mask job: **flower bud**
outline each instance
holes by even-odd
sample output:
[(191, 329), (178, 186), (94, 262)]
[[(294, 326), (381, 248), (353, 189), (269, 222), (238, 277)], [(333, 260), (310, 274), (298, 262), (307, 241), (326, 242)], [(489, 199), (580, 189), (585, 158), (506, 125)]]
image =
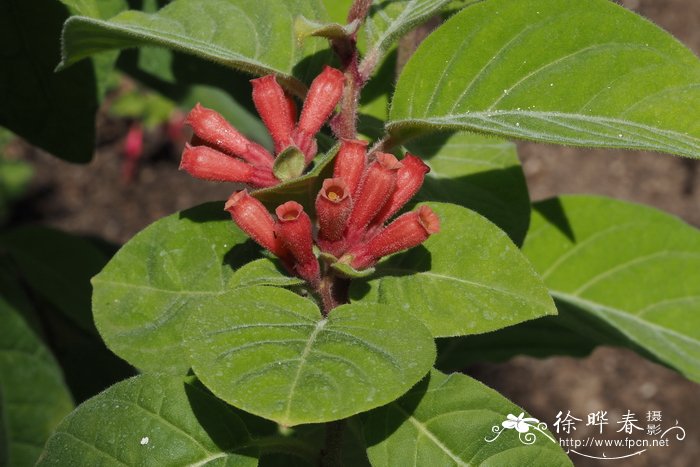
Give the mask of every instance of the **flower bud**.
[(288, 260), (290, 256), (289, 252), (280, 240), (275, 234), (275, 222), (273, 218), (261, 202), (249, 195), (245, 189), (234, 193), (230, 196), (225, 205), (224, 209), (230, 213), (237, 226), (256, 242), (277, 256), (284, 261)]
[(295, 126), (296, 118), (296, 111), (293, 99), (286, 94), (283, 89), (278, 83), (274, 75), (268, 75), (251, 81), (253, 87), (252, 96), (256, 108), (271, 136), (275, 145), (275, 151), (279, 153), (292, 144), (291, 136)]
[(268, 187), (280, 184), (269, 168), (263, 168), (255, 167), (241, 160), (220, 152), (207, 146), (191, 146), (186, 143), (182, 156), (180, 167), (194, 177), (211, 181), (244, 183), (256, 188)]
[(317, 196), (315, 204), (319, 227), (318, 235), (320, 240), (335, 242), (341, 238), (347, 225), (347, 221), (352, 209), (352, 201), (347, 184), (342, 178), (333, 178), (324, 180), (322, 187)]
[(431, 235), (440, 231), (440, 221), (436, 214), (427, 206), (421, 206), (419, 209), (402, 215), (366, 243), (358, 246), (348, 253), (352, 256), (351, 267), (360, 270), (371, 266), (383, 257), (398, 252), (417, 246), (426, 240)]
[(322, 72), (315, 78), (311, 85), (305, 101), (299, 122), (298, 128), (303, 131), (309, 134), (314, 135), (319, 131), (334, 109), (342, 96), (345, 78), (342, 72), (336, 69), (326, 66)]
[(276, 212), (278, 219), (276, 230), (277, 237), (291, 254), (294, 259), (293, 268), (300, 277), (313, 284), (319, 281), (320, 270), (318, 261), (313, 252), (312, 226), (309, 216), (304, 211), (301, 205), (293, 201), (289, 201), (277, 207)]
[(317, 151), (315, 136), (333, 111), (342, 96), (345, 78), (342, 72), (333, 68), (326, 66), (322, 72), (313, 80), (305, 100), (298, 125), (292, 135), (295, 145), (304, 152), (308, 163), (312, 160)]
[(377, 216), (372, 222), (373, 225), (381, 226), (407, 203), (418, 191), (422, 185), (426, 174), (431, 170), (418, 156), (409, 153), (401, 161), (402, 167), (397, 170), (396, 188)]
[(397, 170), (401, 167), (401, 163), (392, 155), (387, 153), (377, 153), (377, 159), (368, 166), (358, 189), (358, 193), (354, 200), (354, 206), (348, 222), (348, 231), (346, 236), (351, 245), (360, 239), (369, 223), (379, 212), (395, 189), (396, 183)]
[(334, 172), (333, 176), (336, 178), (341, 178), (345, 180), (350, 195), (354, 196), (360, 183), (363, 174), (366, 168), (367, 162), (366, 151), (367, 145), (367, 141), (343, 139), (341, 143), (341, 146), (334, 162)]
[(250, 141), (229, 124), (223, 116), (215, 111), (196, 104), (187, 117), (185, 122), (192, 127), (194, 133), (193, 144), (201, 142), (210, 147), (233, 156), (237, 156), (254, 165), (272, 167), (274, 160), (273, 156), (258, 144)]

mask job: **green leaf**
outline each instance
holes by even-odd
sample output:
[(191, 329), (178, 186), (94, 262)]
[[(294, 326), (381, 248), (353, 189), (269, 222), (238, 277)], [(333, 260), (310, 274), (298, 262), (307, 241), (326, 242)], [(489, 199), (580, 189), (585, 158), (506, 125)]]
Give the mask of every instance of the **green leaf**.
[(88, 240), (51, 229), (39, 227), (21, 227), (0, 235), (0, 244), (13, 258), (24, 281), (37, 293), (56, 307), (84, 330), (94, 332), (90, 299), (92, 293), (90, 279), (102, 269), (109, 259)]
[(207, 297), (217, 297), (234, 288), (234, 270), (258, 256), (258, 248), (231, 220), (221, 203), (210, 203), (162, 218), (132, 238), (94, 279), (93, 309), (96, 326), (109, 348), (118, 355), (142, 371), (178, 373), (182, 374), (190, 367), (181, 340), (182, 328), (198, 302)]
[(437, 203), (427, 203), (440, 217), (441, 231), (431, 236), (423, 245), (395, 255), (377, 265), (377, 276), (368, 282), (352, 281), (351, 292), (352, 300), (375, 301), (406, 310), (423, 321), (435, 337), (441, 337), (483, 333), (546, 315), (556, 314), (556, 310), (544, 284), (526, 259), (503, 231), (478, 214), (456, 205)]
[(520, 0), (490, 0), (472, 5), (453, 17), (424, 41), (405, 68), (398, 82), (387, 127), (396, 140), (439, 129), (470, 130), (552, 143), (602, 147), (646, 149), (693, 157), (700, 156), (700, 64), (694, 54), (652, 23), (607, 0)]
[(440, 11), (446, 5), (452, 0), (401, 0), (388, 2), (380, 0), (373, 0), (373, 4), (364, 26), (367, 37), (367, 52), (366, 57), (370, 60), (378, 60), (386, 53), (397, 39), (414, 27), (419, 25)]
[(63, 67), (68, 66), (94, 53), (105, 50), (156, 45), (196, 55), (205, 59), (257, 75), (274, 74), (291, 90), (301, 95), (305, 92), (304, 84), (318, 69), (319, 52), (328, 49), (324, 39), (306, 39), (301, 45), (295, 36), (294, 23), (297, 16), (302, 15), (310, 19), (321, 20), (323, 9), (318, 0), (293, 0), (282, 2), (275, 0), (210, 0), (203, 2), (192, 0), (177, 0), (170, 3), (156, 13), (150, 14), (132, 10), (121, 13), (107, 21), (84, 17), (73, 17), (66, 22), (63, 34)]
[(93, 154), (95, 134), (94, 118), (114, 60), (114, 55), (101, 57), (80, 64), (72, 69), (56, 74), (54, 70), (60, 58), (59, 39), (61, 28), (69, 13), (65, 6), (54, 0), (29, 1), (9, 0), (2, 3), (0, 18), (0, 125), (6, 127), (35, 145), (61, 158), (74, 162), (88, 162)]
[(303, 423), (314, 423), (342, 419), (387, 403), (401, 395), (425, 375), (432, 365), (435, 355), (434, 343), (427, 329), (416, 319), (396, 308), (373, 304), (340, 305), (324, 319), (314, 302), (283, 289), (268, 287), (248, 287), (220, 296), (213, 300), (200, 300), (186, 327), (191, 366), (201, 381), (220, 398), (241, 409), (288, 426)]
[(250, 194), (258, 199), (271, 210), (283, 203), (292, 200), (301, 204), (311, 216), (315, 211), (315, 199), (324, 179), (332, 176), (333, 168), (332, 162), (337, 154), (340, 146), (336, 145), (326, 153), (316, 157), (313, 168), (303, 176), (283, 182), (278, 185), (268, 188), (254, 191)]
[(64, 383), (60, 369), (47, 349), (37, 338), (17, 312), (0, 297), (0, 462), (5, 461), (2, 465), (19, 466), (34, 465), (47, 439), (64, 416), (73, 409), (71, 397)]
[(470, 466), (572, 466), (571, 462), (552, 435), (536, 422), (531, 422), (528, 433), (519, 434), (515, 429), (504, 429), (501, 425), (509, 415), (517, 416), (525, 412), (493, 390), (465, 375), (454, 374), (448, 376), (433, 370), (429, 376), (400, 399), (363, 416), (365, 438), (368, 444), (368, 455), (373, 466), (428, 466), (447, 465)]
[(236, 466), (257, 466), (257, 451), (250, 446), (251, 436), (239, 413), (214, 397), (195, 382), (176, 377), (158, 377), (151, 375), (142, 375), (119, 383), (82, 404), (61, 423), (49, 440), (37, 466), (91, 465), (112, 466), (136, 465), (145, 466), (181, 465)]
[(299, 149), (294, 146), (290, 146), (277, 155), (274, 162), (273, 171), (274, 175), (281, 181), (288, 181), (299, 177), (303, 172), (306, 165), (305, 156)]
[(431, 170), (415, 200), (450, 202), (469, 208), (483, 215), (507, 232), (513, 241), (518, 245), (522, 244), (529, 224), (530, 210), (530, 201), (524, 174), (517, 156), (515, 145), (504, 140), (463, 132), (451, 134), (436, 134), (413, 141), (407, 147), (409, 151), (424, 158)]
[(650, 208), (610, 199), (587, 196), (566, 196), (535, 204), (531, 228), (523, 249), (541, 275), (556, 300), (562, 317), (571, 322), (571, 329), (598, 342), (630, 346), (674, 368), (691, 379), (700, 382), (700, 232), (674, 217)]

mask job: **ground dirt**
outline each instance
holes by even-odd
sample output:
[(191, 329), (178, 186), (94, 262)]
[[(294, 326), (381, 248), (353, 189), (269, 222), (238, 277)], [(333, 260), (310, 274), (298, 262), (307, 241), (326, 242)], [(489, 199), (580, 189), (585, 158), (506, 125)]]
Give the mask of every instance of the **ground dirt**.
[[(611, 424), (605, 431), (607, 439), (620, 427), (614, 423), (629, 410), (636, 413), (640, 426), (645, 427), (647, 411), (662, 411), (664, 428), (677, 423), (686, 429), (686, 438), (666, 448), (653, 448), (632, 459), (603, 461), (572, 455), (576, 466), (658, 466), (691, 467), (700, 463), (700, 387), (668, 369), (650, 362), (626, 349), (600, 348), (587, 358), (554, 357), (540, 360), (527, 357), (519, 357), (501, 364), (482, 364), (469, 368), (468, 372), (524, 407), (534, 416), (551, 425), (560, 409), (583, 419), (574, 437), (583, 440), (586, 435), (586, 414), (606, 409)], [(146, 149), (148, 158), (134, 184), (124, 184), (121, 180), (121, 141), (126, 131), (126, 123), (103, 115), (100, 119), (99, 149), (92, 163), (84, 166), (67, 164), (22, 143), (15, 144), (11, 151), (35, 164), (37, 173), (28, 198), (22, 202), (16, 223), (39, 222), (69, 231), (99, 236), (115, 243), (123, 243), (144, 227), (162, 216), (206, 201), (225, 199), (232, 187), (198, 181), (177, 170), (178, 153), (163, 145), (163, 137), (148, 134)], [(700, 226), (700, 164), (696, 161), (649, 153), (565, 148), (521, 142), (519, 149), (533, 199), (537, 200), (563, 193), (595, 193), (652, 205), (681, 217), (693, 225)], [(623, 0), (623, 4), (670, 31), (700, 55), (700, 0)], [(599, 456), (604, 452), (609, 457), (633, 452), (619, 449), (580, 450)]]

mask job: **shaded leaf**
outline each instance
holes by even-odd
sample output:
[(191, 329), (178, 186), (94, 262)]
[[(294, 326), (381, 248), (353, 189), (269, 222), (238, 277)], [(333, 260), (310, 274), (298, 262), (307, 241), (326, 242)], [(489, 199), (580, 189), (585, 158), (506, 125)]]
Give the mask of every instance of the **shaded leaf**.
[(17, 312), (0, 297), (0, 462), (7, 461), (2, 465), (21, 466), (33, 466), (40, 454), (45, 442), (63, 417), (71, 411), (73, 407), (70, 395), (64, 383), (61, 371), (48, 350), (37, 338)]
[(300, 44), (295, 36), (294, 23), (297, 16), (320, 20), (323, 9), (318, 0), (292, 0), (285, 2), (274, 0), (210, 0), (206, 2), (187, 0), (175, 0), (154, 14), (131, 10), (121, 13), (107, 21), (84, 17), (73, 17), (66, 22), (63, 37), (63, 67), (68, 66), (94, 53), (105, 50), (154, 45), (165, 47), (191, 54), (256, 75), (277, 74), (284, 84), (297, 94), (303, 94), (305, 90), (304, 82), (318, 70), (317, 53), (327, 48), (324, 39), (308, 39)]
[(52, 229), (39, 227), (21, 227), (0, 235), (0, 244), (13, 258), (24, 281), (36, 292), (66, 315), (83, 329), (89, 332), (94, 332), (90, 299), (92, 294), (90, 279), (101, 270), (108, 260), (104, 253), (87, 240)]
[(221, 203), (210, 203), (162, 218), (131, 239), (93, 280), (93, 307), (95, 323), (107, 346), (118, 355), (142, 371), (184, 373), (189, 367), (181, 339), (182, 329), (196, 303), (207, 297), (216, 297), (232, 289), (235, 269), (258, 257), (258, 248), (231, 220)]
[(282, 289), (267, 287), (248, 287), (220, 296), (213, 300), (198, 302), (186, 329), (192, 369), (206, 386), (220, 398), (241, 409), (288, 426), (303, 423), (315, 423), (341, 419), (384, 404), (398, 397), (424, 376), (432, 365), (435, 355), (434, 344), (429, 332), (419, 321), (396, 308), (373, 304), (340, 305), (324, 319), (314, 302)]
[[(465, 375), (455, 374), (448, 376), (432, 370), (428, 378), (417, 385), (401, 398), (362, 417), (369, 458), (373, 466), (410, 466), (443, 465), (524, 466), (528, 465), (549, 466), (572, 466), (571, 462), (552, 435), (543, 427), (533, 422), (529, 432), (521, 435), (527, 444), (519, 439), (517, 430), (502, 429), (501, 424), (509, 414), (516, 416), (524, 411), (492, 389)], [(500, 428), (501, 432), (496, 439), (492, 428)]]
[(602, 147), (646, 149), (693, 157), (700, 155), (700, 65), (696, 56), (667, 33), (635, 14), (607, 0), (525, 0), (514, 2), (507, 0), (492, 0), (472, 5), (453, 17), (423, 42), (402, 73), (393, 99), (388, 128), (397, 141), (423, 132), (449, 129), (470, 130), (552, 143)]
[(462, 132), (451, 134), (437, 134), (418, 139), (407, 145), (408, 150), (424, 159), (431, 169), (422, 187), (415, 200), (449, 202), (469, 208), (486, 217), (508, 233), (512, 240), (518, 245), (522, 244), (529, 224), (530, 210), (530, 201), (524, 174), (517, 155), (515, 145), (505, 140), (469, 133)]
[(519, 355), (527, 355), (542, 359), (554, 355), (566, 355), (581, 357), (588, 355), (597, 346), (594, 341), (564, 326), (561, 322), (565, 319), (561, 312), (558, 317), (545, 317), (512, 326), (492, 332), (483, 334), (439, 339), (437, 341), (438, 355), (435, 367), (444, 372), (462, 371), (470, 365), (486, 361), (493, 362), (505, 361)]
[(151, 466), (174, 465), (257, 466), (257, 451), (251, 447), (251, 437), (244, 422), (235, 410), (214, 397), (195, 382), (176, 377), (157, 377), (150, 375), (142, 375), (119, 383), (82, 404), (60, 424), (49, 440), (38, 464), (42, 466), (89, 465), (115, 466), (134, 465)]
[(437, 203), (426, 203), (440, 216), (441, 230), (420, 246), (393, 256), (376, 266), (377, 274), (367, 282), (353, 281), (350, 292), (353, 300), (374, 301), (403, 309), (421, 319), (436, 337), (441, 337), (483, 333), (546, 315), (556, 314), (556, 310), (546, 288), (525, 257), (503, 231), (478, 214), (456, 205)]
[(31, 1), (7, 0), (1, 5), (0, 25), (0, 125), (6, 127), (25, 139), (58, 157), (74, 162), (85, 162), (90, 160), (93, 154), (95, 134), (94, 118), (108, 79), (115, 56), (103, 56), (80, 64), (74, 68), (60, 73), (53, 72), (60, 59), (60, 37), (62, 25), (70, 13), (65, 6), (54, 0)]
[(550, 289), (562, 316), (571, 329), (596, 342), (630, 346), (676, 369), (691, 379), (700, 382), (700, 232), (674, 217), (650, 208), (610, 199), (588, 196), (565, 196), (535, 204), (531, 228), (523, 249)]

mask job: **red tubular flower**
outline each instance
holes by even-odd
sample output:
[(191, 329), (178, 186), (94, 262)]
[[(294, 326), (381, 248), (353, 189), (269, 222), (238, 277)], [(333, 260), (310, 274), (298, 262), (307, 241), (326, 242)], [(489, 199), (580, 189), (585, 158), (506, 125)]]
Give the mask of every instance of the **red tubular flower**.
[(275, 233), (285, 247), (291, 254), (294, 260), (294, 270), (301, 277), (312, 284), (316, 284), (321, 276), (318, 261), (313, 252), (313, 244), (311, 220), (300, 204), (293, 201), (289, 201), (277, 207), (276, 212), (278, 218)]
[(195, 145), (201, 142), (210, 147), (231, 155), (237, 156), (254, 165), (273, 167), (274, 157), (261, 146), (250, 141), (229, 124), (224, 117), (215, 111), (196, 104), (187, 117), (185, 123), (191, 126), (196, 137), (192, 139)]
[(397, 170), (396, 188), (377, 216), (372, 222), (372, 224), (380, 227), (397, 212), (418, 192), (424, 181), (425, 176), (431, 169), (417, 156), (408, 153), (401, 161), (402, 167)]
[(427, 206), (422, 206), (417, 210), (402, 215), (366, 243), (358, 246), (348, 254), (352, 257), (351, 266), (356, 269), (361, 270), (373, 265), (382, 257), (417, 246), (423, 242), (432, 234), (437, 233), (440, 229), (440, 221), (436, 214)]
[(283, 89), (278, 83), (274, 75), (268, 75), (251, 81), (253, 87), (252, 96), (256, 108), (271, 136), (275, 145), (275, 150), (278, 154), (293, 143), (291, 136), (295, 126), (296, 118), (296, 109), (293, 100), (285, 93)]
[(197, 178), (213, 181), (234, 182), (246, 183), (254, 187), (267, 187), (280, 183), (269, 168), (262, 168), (253, 166), (245, 162), (206, 146), (192, 146), (186, 144), (181, 158), (180, 169)]
[(334, 162), (334, 172), (333, 176), (336, 178), (344, 178), (350, 195), (354, 196), (359, 185), (367, 164), (366, 150), (368, 142), (360, 140), (348, 140), (345, 139), (341, 141), (341, 146)]
[(318, 231), (319, 242), (335, 242), (341, 239), (347, 224), (347, 221), (352, 209), (352, 200), (349, 189), (345, 181), (341, 178), (324, 179), (323, 185), (317, 196), (315, 204), (319, 225), (319, 233)]
[(255, 198), (251, 197), (245, 189), (234, 193), (230, 196), (225, 205), (224, 209), (230, 213), (235, 223), (249, 236), (256, 242), (280, 258), (286, 263), (288, 263), (290, 253), (281, 241), (275, 234), (275, 222), (273, 218), (261, 202)]
[(315, 78), (311, 85), (302, 110), (298, 125), (293, 134), (293, 138), (297, 146), (305, 155), (308, 163), (313, 158), (317, 151), (316, 142), (314, 136), (321, 128), (332, 112), (342, 96), (345, 78), (342, 72), (333, 68), (326, 66), (322, 72)]
[(352, 212), (348, 221), (348, 231), (346, 235), (349, 243), (353, 244), (358, 240), (370, 222), (379, 212), (395, 189), (397, 172), (402, 165), (393, 155), (386, 153), (377, 153), (377, 159), (369, 165), (360, 184)]

